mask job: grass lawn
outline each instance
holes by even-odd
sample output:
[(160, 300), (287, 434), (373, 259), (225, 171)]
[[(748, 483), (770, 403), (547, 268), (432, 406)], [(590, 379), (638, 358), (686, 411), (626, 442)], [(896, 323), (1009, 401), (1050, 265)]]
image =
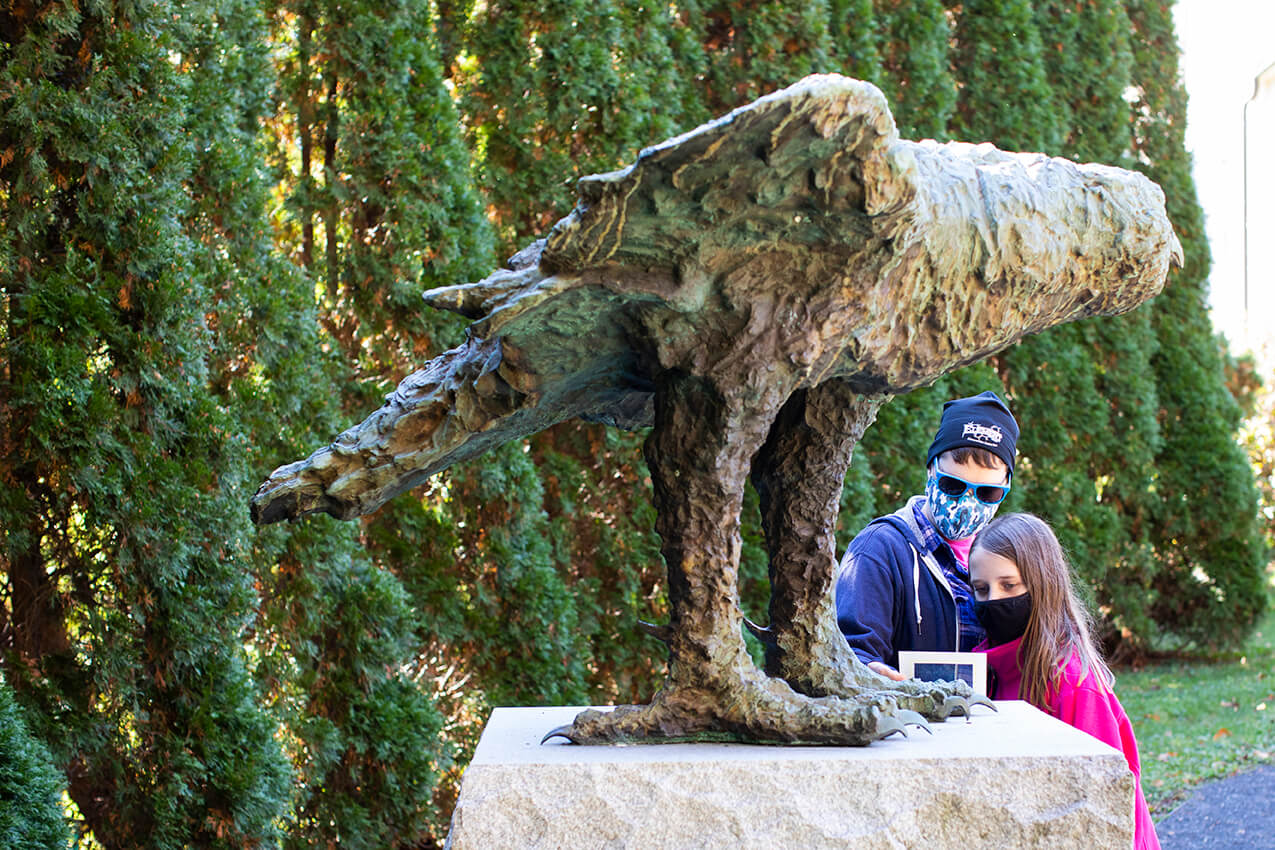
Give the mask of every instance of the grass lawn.
[(1275, 764), (1275, 610), (1269, 612), (1241, 652), (1216, 660), (1175, 660), (1149, 665), (1137, 671), (1116, 669), (1116, 691), (1133, 724), (1142, 760), (1144, 792), (1156, 820), (1166, 815), (1189, 796), (1193, 786), (1205, 780), (1222, 777), (1265, 764)]

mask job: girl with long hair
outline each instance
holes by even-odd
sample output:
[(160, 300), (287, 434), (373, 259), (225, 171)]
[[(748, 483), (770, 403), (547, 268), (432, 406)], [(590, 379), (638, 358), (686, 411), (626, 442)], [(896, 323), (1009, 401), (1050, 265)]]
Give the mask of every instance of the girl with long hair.
[(1091, 633), (1091, 619), (1074, 592), (1067, 560), (1050, 526), (1033, 514), (1017, 513), (995, 519), (975, 537), (969, 556), (969, 570), (976, 614), (988, 637), (974, 650), (988, 653), (989, 696), (994, 699), (1023, 699), (1123, 752), (1136, 781), (1135, 846), (1139, 850), (1158, 850), (1159, 844), (1141, 788), (1141, 771), (1137, 745), (1129, 719), (1113, 691), (1113, 677), (1096, 647)]

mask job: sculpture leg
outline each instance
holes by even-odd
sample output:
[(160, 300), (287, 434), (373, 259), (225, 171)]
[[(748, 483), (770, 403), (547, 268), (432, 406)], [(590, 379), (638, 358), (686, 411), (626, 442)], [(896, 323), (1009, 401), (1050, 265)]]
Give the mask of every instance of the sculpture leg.
[[(667, 378), (657, 389), (655, 424), (646, 446), (669, 580), (671, 623), (653, 630), (669, 645), (669, 671), (663, 687), (648, 706), (625, 706), (608, 713), (584, 712), (571, 725), (550, 733), (580, 743), (667, 740), (735, 740), (862, 745), (903, 728), (903, 722), (892, 715), (893, 705), (877, 706), (830, 696), (811, 698), (794, 692), (784, 681), (768, 677), (754, 665), (743, 643), (736, 581), (741, 547), (739, 519), (747, 470), (784, 396), (769, 397), (763, 389), (730, 397), (710, 382), (683, 374)], [(744, 404), (740, 396), (762, 400)]]
[(854, 448), (887, 396), (861, 396), (842, 381), (830, 381), (813, 389), (795, 393), (784, 406), (753, 463), (752, 480), (760, 496), (762, 521), (768, 548), (771, 591), (767, 628), (750, 627), (766, 647), (766, 673), (785, 680), (797, 691), (812, 696), (838, 695), (866, 700), (893, 699), (901, 708), (919, 712), (930, 719), (942, 719), (954, 712), (968, 713), (970, 689), (962, 683), (928, 684), (913, 681), (896, 683), (871, 671), (851, 651), (837, 627), (832, 590), (836, 560), (834, 532), (841, 490)]

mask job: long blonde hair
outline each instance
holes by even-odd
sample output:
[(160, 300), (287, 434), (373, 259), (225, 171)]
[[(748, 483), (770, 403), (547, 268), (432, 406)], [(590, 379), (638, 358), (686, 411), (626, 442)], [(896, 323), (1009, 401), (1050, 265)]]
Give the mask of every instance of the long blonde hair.
[(1092, 635), (1092, 621), (1086, 609), (1080, 604), (1072, 584), (1068, 562), (1054, 533), (1045, 521), (1029, 512), (999, 516), (977, 535), (970, 550), (982, 550), (1009, 559), (1017, 566), (1024, 585), (1032, 600), (1032, 611), (1017, 655), (1021, 674), (1020, 697), (1048, 712), (1047, 695), (1050, 688), (1057, 688), (1066, 662), (1074, 652), (1081, 661), (1081, 681), (1092, 673), (1109, 689), (1113, 683), (1113, 676), (1096, 648)]

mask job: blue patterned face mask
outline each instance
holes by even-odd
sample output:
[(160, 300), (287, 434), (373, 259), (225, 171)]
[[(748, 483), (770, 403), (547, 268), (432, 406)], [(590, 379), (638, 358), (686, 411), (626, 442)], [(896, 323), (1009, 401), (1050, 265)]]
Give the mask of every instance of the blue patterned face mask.
[(936, 529), (946, 540), (961, 540), (971, 537), (988, 524), (996, 514), (999, 504), (988, 504), (980, 500), (976, 494), (976, 488), (970, 487), (960, 497), (953, 497), (943, 492), (938, 485), (938, 472), (936, 464), (930, 471), (926, 487), (926, 497)]

